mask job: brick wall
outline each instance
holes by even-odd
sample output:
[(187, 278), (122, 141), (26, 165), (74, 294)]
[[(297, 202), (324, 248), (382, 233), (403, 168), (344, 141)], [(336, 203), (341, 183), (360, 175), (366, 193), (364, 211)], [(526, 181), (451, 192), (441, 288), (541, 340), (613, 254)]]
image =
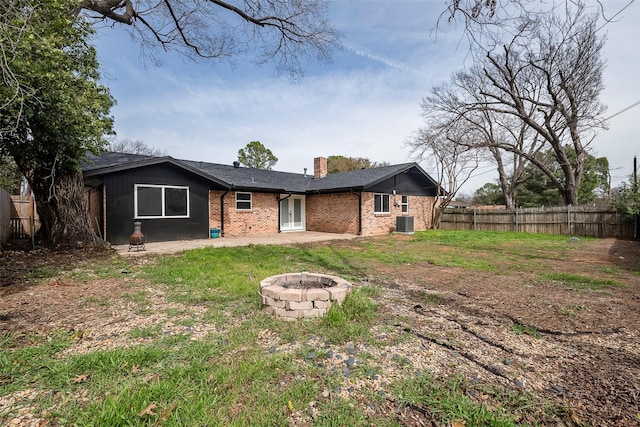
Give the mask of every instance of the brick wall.
[[(224, 202), (225, 211), (224, 214), (224, 231), (227, 236), (255, 234), (277, 233), (278, 229), (278, 207), (277, 194), (273, 193), (252, 193), (252, 209), (248, 211), (236, 210), (235, 196), (235, 192), (231, 191), (225, 195)], [(209, 191), (209, 228), (221, 228), (220, 207), (220, 198), (225, 191)]]
[[(366, 192), (362, 194), (362, 212), (363, 216), (362, 227), (362, 235), (367, 236), (387, 233), (395, 231), (396, 221), (396, 217), (403, 215), (402, 210), (401, 206), (396, 205), (396, 201), (401, 201), (401, 195), (391, 195), (390, 200), (390, 213), (386, 214), (374, 213), (374, 193)], [(408, 200), (409, 206), (409, 212), (405, 215), (414, 217), (414, 230), (416, 231), (429, 229), (431, 221), (431, 208), (434, 198), (425, 196), (409, 196)]]
[(374, 193), (364, 192), (362, 195), (362, 235), (364, 236), (384, 234), (395, 230), (395, 217), (401, 215), (401, 208), (396, 206), (395, 205), (393, 196), (391, 197), (390, 204), (390, 213), (384, 214), (374, 213)]
[(359, 225), (358, 218), (358, 195), (350, 193), (333, 193), (331, 194), (322, 194), (310, 195), (306, 197), (306, 229), (310, 231), (357, 234)]
[(432, 227), (431, 226), (432, 212), (435, 200), (435, 197), (419, 196), (409, 196), (409, 215), (414, 217), (414, 231), (426, 230)]
[[(359, 225), (358, 214), (358, 195), (351, 193), (333, 193), (329, 194), (316, 194), (306, 196), (306, 231), (357, 234)], [(235, 206), (235, 192), (229, 192), (225, 197), (225, 235), (237, 235), (277, 233), (279, 224), (277, 193), (252, 193), (252, 211), (236, 211)], [(402, 207), (394, 203), (401, 200), (401, 195), (390, 196), (390, 214), (374, 214), (374, 193), (366, 192), (362, 194), (362, 235), (366, 236), (383, 234), (395, 231), (396, 217), (402, 215)], [(409, 196), (409, 216), (414, 216), (414, 230), (418, 231), (430, 228), (433, 197), (419, 196)], [(210, 191), (209, 228), (220, 228), (220, 198), (224, 191)]]

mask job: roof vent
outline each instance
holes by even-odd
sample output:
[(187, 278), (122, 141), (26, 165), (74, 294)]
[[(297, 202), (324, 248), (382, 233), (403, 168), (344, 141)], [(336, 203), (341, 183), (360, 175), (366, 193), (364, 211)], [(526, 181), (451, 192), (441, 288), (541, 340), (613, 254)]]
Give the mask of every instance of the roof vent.
[(233, 163), (233, 167), (235, 168), (239, 168), (240, 166), (240, 162), (238, 161), (234, 161)]

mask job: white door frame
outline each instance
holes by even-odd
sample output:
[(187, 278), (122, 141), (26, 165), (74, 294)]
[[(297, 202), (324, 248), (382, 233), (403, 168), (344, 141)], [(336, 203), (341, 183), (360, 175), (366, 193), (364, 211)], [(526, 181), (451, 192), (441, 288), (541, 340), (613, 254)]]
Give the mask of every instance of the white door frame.
[[(305, 231), (306, 227), (305, 196), (303, 195), (281, 195), (279, 212), (280, 210), (280, 218), (278, 219), (280, 223), (280, 231), (284, 232), (297, 231)], [(299, 201), (299, 212), (296, 212), (296, 205), (295, 201)], [(295, 220), (299, 218), (299, 222)]]

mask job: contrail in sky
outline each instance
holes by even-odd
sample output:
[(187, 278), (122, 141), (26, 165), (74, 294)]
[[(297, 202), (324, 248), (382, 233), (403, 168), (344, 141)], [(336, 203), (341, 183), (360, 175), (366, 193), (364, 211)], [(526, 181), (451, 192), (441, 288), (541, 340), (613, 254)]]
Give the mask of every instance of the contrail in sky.
[(398, 63), (366, 50), (351, 44), (343, 43), (343, 46), (348, 50), (354, 53), (359, 56), (364, 57), (383, 64), (393, 68), (412, 73), (419, 75), (423, 75), (419, 70), (405, 66), (404, 64)]

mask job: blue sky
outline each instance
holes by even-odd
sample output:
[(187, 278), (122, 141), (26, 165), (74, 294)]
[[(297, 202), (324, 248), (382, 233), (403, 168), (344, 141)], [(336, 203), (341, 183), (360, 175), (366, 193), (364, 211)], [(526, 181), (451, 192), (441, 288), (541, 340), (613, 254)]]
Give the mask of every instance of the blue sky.
[[(95, 41), (102, 67), (103, 80), (117, 101), (112, 111), (118, 138), (138, 139), (177, 158), (230, 164), (237, 159), (237, 151), (251, 141), (259, 140), (279, 158), (275, 170), (302, 173), (304, 168), (313, 171), (313, 157), (343, 155), (393, 163), (413, 161), (404, 143), (422, 124), (420, 102), (433, 86), (448, 81), (451, 74), (471, 63), (460, 27), (445, 27), (446, 32), (431, 32), (445, 6), (445, 0), (330, 1), (329, 10), (331, 22), (343, 35), (344, 49), (335, 53), (330, 64), (308, 63), (302, 80), (293, 82), (285, 76), (277, 76), (269, 65), (258, 67), (239, 57), (234, 65), (224, 62), (192, 63), (175, 54), (158, 54), (164, 63), (159, 66), (145, 60), (139, 47), (120, 26), (100, 29)], [(600, 99), (608, 106), (608, 117), (640, 100), (640, 5), (636, 1), (603, 30), (609, 34), (604, 56), (607, 64), (604, 76), (606, 88)], [(640, 110), (639, 106), (610, 119), (609, 130), (600, 132), (592, 146), (594, 155), (608, 157), (612, 169), (613, 187), (626, 180), (631, 173), (633, 155), (640, 155)], [(461, 191), (468, 194), (496, 177), (491, 167), (482, 167)], [(605, 1), (607, 12), (611, 15), (623, 8), (629, 1)]]

